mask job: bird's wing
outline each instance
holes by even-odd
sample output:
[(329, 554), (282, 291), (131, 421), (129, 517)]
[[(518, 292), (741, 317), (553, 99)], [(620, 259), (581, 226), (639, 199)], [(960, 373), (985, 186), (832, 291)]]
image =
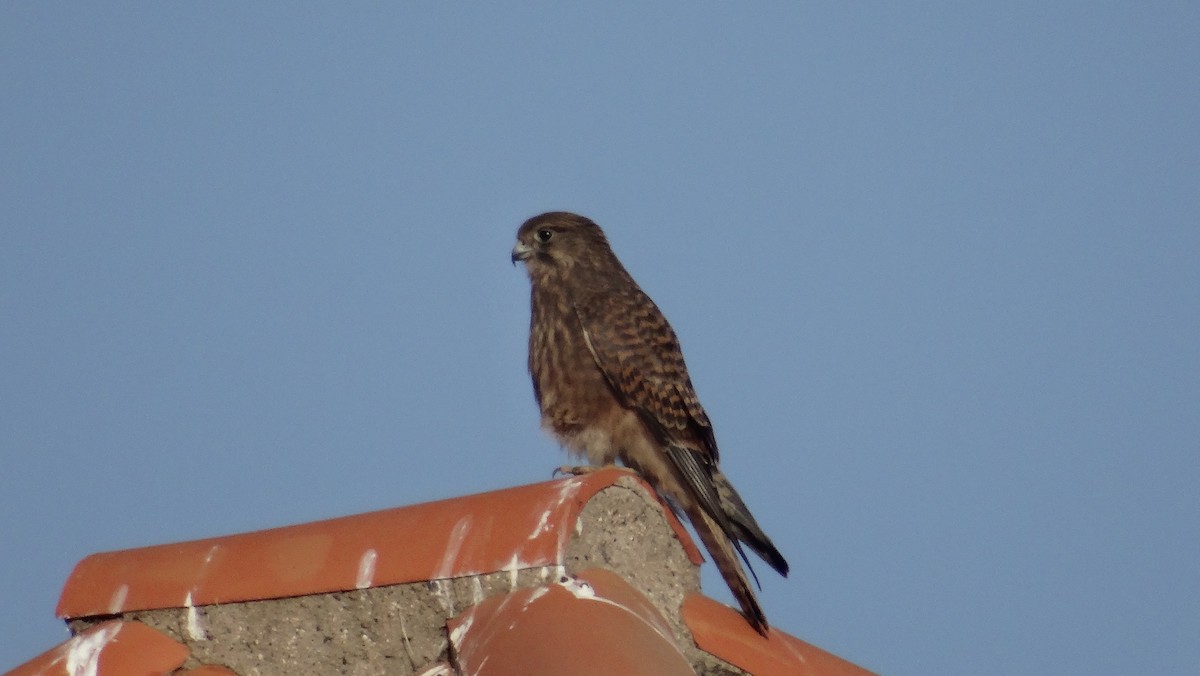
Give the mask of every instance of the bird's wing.
[(739, 540), (748, 545), (782, 575), (787, 575), (788, 565), (758, 524), (717, 465), (719, 455), (711, 424), (693, 388), (676, 335), (654, 302), (635, 286), (632, 290), (615, 292), (593, 302), (576, 305), (575, 309), (588, 349), (622, 404), (638, 412), (659, 437), (667, 455), (704, 511), (732, 538), (740, 554)]
[(674, 442), (693, 447), (704, 465), (715, 465), (719, 456), (711, 424), (692, 386), (676, 335), (653, 301), (635, 286), (632, 290), (610, 293), (592, 302), (576, 305), (575, 310), (590, 352), (621, 402), (626, 406), (637, 411), (662, 439), (664, 445)]
[(637, 412), (658, 438), (667, 456), (700, 506), (728, 533), (734, 532), (713, 479), (716, 469), (718, 454), (710, 423), (692, 388), (677, 338), (669, 324), (651, 299), (635, 287), (611, 293), (575, 307), (589, 351), (622, 404)]

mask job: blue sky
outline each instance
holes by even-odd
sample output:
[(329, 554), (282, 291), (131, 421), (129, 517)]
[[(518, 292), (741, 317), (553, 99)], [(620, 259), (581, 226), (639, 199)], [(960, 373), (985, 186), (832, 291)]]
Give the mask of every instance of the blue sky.
[[(1193, 3), (658, 4), (542, 5), (22, 3), (0, 4), (0, 203), (0, 608), (0, 669), (15, 666), (68, 636), (53, 608), (73, 564), (93, 552), (235, 533), (540, 481), (565, 458), (540, 430), (525, 367), (529, 288), (508, 256), (519, 223), (547, 209), (577, 210), (604, 225), (617, 254), (673, 322), (721, 445), (723, 465), (794, 570), (786, 581), (760, 566), (765, 610), (775, 625), (883, 674), (1195, 674), (1200, 658), (1200, 8)], [(705, 572), (706, 591), (730, 602), (715, 573)]]

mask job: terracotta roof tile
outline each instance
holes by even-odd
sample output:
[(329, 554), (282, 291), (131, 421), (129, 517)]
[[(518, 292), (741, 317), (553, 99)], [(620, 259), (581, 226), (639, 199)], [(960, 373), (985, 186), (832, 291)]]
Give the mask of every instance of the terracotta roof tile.
[[(287, 597), (464, 576), (486, 572), (559, 564), (580, 510), (593, 495), (631, 473), (613, 469), (576, 477), (364, 514), (237, 535), (90, 555), (78, 564), (68, 580), (56, 610), (59, 617), (68, 618), (115, 614), (123, 612)], [(694, 562), (703, 560), (685, 530), (667, 509), (669, 519)], [(485, 531), (488, 537), (471, 537)]]
[(88, 674), (95, 676), (123, 676), (133, 674), (146, 675), (169, 674), (181, 666), (189, 655), (189, 649), (169, 637), (138, 622), (123, 622), (114, 620), (94, 626), (11, 671), (5, 676), (46, 676)]
[(688, 676), (695, 672), (677, 644), (667, 622), (644, 596), (612, 572), (601, 569), (590, 569), (550, 585), (517, 591), (485, 600), (449, 622), (450, 634), (460, 672), (487, 676), (511, 674), (572, 674), (577, 676), (623, 674), (631, 676)]
[(686, 598), (681, 612), (698, 646), (705, 651), (757, 676), (783, 675), (804, 676), (873, 676), (871, 672), (774, 628), (765, 639), (750, 627), (742, 616), (734, 610), (700, 594), (691, 594)]
[[(645, 485), (625, 470), (604, 470), (583, 476), (318, 522), (211, 539), (91, 555), (79, 563), (67, 582), (57, 610), (81, 634), (12, 672), (17, 675), (67, 673), (68, 660), (96, 659), (97, 674), (166, 673), (189, 661), (188, 676), (335, 670), (347, 660), (409, 661), (421, 676), (524, 673), (621, 674), (728, 673), (728, 663), (757, 675), (863, 676), (870, 673), (774, 628), (765, 640), (735, 611), (695, 592), (701, 555), (686, 531)], [(103, 621), (118, 614), (126, 621)]]

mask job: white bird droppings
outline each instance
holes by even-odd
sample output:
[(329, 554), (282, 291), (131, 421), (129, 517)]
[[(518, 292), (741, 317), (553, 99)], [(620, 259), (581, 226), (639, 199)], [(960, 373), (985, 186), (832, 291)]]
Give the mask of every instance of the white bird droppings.
[(509, 577), (510, 591), (516, 589), (518, 582), (518, 576), (519, 570), (523, 567), (520, 561), (519, 561), (517, 553), (514, 553), (509, 562), (504, 568), (508, 573)]
[(124, 605), (129, 593), (129, 586), (123, 583), (113, 594), (110, 598), (108, 610), (110, 614), (120, 614), (124, 609)]
[(484, 595), (480, 578), (477, 576), (472, 578), (472, 602), (477, 605), (484, 600)]
[(199, 641), (207, 640), (207, 635), (200, 622), (199, 612), (193, 604), (191, 591), (186, 596), (184, 604), (187, 610), (186, 615), (186, 630), (189, 636), (192, 640)]
[(473, 614), (466, 616), (464, 621), (453, 629), (450, 634), (450, 639), (453, 645), (457, 647), (461, 646), (461, 642), (464, 635), (469, 631), (474, 619)]
[(435, 579), (442, 579), (454, 576), (456, 570), (455, 566), (459, 552), (466, 539), (471, 523), (471, 516), (464, 516), (457, 522), (452, 531), (445, 548), (442, 560), (438, 568), (431, 577)]
[(562, 576), (559, 582), (561, 586), (578, 598), (584, 598), (591, 599), (596, 597), (594, 588), (587, 582), (574, 577)]
[(523, 610), (527, 609), (529, 605), (531, 605), (550, 591), (550, 587), (543, 586), (536, 588), (531, 592)]
[(360, 558), (356, 580), (356, 589), (364, 589), (372, 586), (378, 557), (378, 552), (374, 549), (367, 549)]
[(107, 644), (115, 638), (122, 628), (123, 624), (117, 623), (82, 638), (78, 637), (71, 642), (67, 658), (67, 672), (73, 676), (97, 676), (100, 655)]

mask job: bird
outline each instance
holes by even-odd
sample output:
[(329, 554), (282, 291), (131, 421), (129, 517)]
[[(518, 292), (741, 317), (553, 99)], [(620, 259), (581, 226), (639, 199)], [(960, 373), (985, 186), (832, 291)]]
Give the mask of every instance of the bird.
[(530, 218), (520, 226), (510, 260), (523, 263), (531, 283), (531, 301), (528, 367), (543, 426), (569, 454), (583, 458), (593, 466), (625, 465), (643, 478), (676, 513), (682, 512), (691, 523), (750, 624), (760, 635), (768, 636), (769, 624), (738, 556), (758, 581), (741, 545), (747, 546), (782, 576), (787, 577), (789, 564), (764, 532), (719, 466), (719, 453), (713, 427), (694, 390), (676, 334), (654, 301), (644, 292), (615, 255), (603, 230), (589, 218), (565, 211), (551, 211)]

